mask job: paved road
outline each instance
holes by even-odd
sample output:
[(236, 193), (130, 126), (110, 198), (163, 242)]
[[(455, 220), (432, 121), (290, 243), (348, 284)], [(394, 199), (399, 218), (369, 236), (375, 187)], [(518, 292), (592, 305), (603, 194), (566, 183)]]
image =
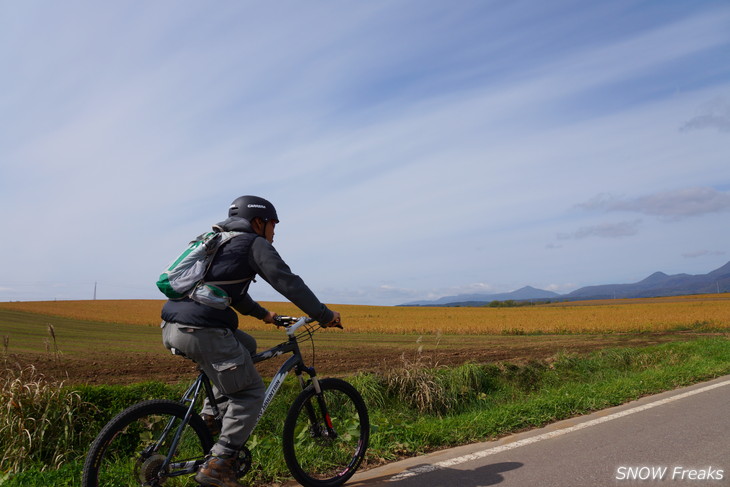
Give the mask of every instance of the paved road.
[(361, 487), (385, 486), (392, 487), (476, 487), (498, 485), (502, 487), (522, 487), (665, 486), (730, 486), (730, 375), (713, 381), (649, 397), (590, 415), (560, 422), (541, 429), (489, 442), (452, 449), (392, 464), (356, 475), (347, 485)]

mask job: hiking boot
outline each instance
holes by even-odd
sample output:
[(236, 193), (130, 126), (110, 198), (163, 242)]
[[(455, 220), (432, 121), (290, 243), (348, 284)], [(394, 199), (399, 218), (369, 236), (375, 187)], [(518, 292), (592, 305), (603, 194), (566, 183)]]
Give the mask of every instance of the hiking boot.
[(238, 468), (238, 463), (236, 457), (229, 457), (227, 458), (214, 456), (210, 456), (200, 468), (195, 477), (195, 481), (204, 486), (215, 487), (246, 487), (239, 483), (237, 478)]
[(213, 415), (203, 413), (200, 415), (211, 434), (214, 437), (220, 434), (222, 424), (221, 420), (217, 420)]

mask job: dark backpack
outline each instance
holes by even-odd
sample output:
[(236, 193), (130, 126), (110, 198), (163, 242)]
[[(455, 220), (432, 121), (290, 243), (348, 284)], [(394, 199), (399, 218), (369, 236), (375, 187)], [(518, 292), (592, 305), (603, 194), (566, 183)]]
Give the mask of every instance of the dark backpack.
[[(225, 291), (216, 285), (222, 283), (205, 282), (204, 278), (219, 248), (234, 237), (242, 234), (242, 232), (228, 231), (220, 231), (219, 227), (214, 227), (214, 231), (203, 234), (199, 236), (189, 244), (187, 248), (172, 262), (160, 276), (156, 283), (161, 292), (170, 299), (181, 299), (186, 297), (218, 309), (224, 309), (230, 305), (231, 299)], [(251, 279), (244, 279), (236, 281), (226, 282), (226, 284), (233, 284), (243, 282)]]

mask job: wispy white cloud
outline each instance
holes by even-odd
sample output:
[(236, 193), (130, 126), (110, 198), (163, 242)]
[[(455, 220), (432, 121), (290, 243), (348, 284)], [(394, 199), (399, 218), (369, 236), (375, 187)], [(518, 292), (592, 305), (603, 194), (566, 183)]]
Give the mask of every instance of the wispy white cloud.
[(719, 191), (713, 188), (689, 188), (662, 192), (635, 198), (624, 198), (602, 193), (586, 203), (576, 205), (580, 208), (593, 211), (609, 211), (632, 212), (676, 219), (726, 211), (730, 210), (730, 193)]
[(591, 237), (608, 238), (618, 238), (634, 236), (638, 233), (641, 220), (635, 220), (633, 221), (625, 221), (614, 223), (607, 223), (579, 228), (578, 230), (572, 233), (559, 233), (557, 236), (559, 240), (582, 239)]
[(700, 251), (695, 251), (683, 253), (682, 256), (686, 258), (695, 258), (706, 257), (708, 256), (713, 257), (717, 256), (718, 257), (722, 256), (727, 255), (726, 251), (699, 250)]
[(718, 97), (701, 106), (701, 114), (695, 116), (683, 124), (679, 130), (684, 131), (707, 129), (715, 129), (721, 132), (730, 132), (730, 103), (723, 97)]

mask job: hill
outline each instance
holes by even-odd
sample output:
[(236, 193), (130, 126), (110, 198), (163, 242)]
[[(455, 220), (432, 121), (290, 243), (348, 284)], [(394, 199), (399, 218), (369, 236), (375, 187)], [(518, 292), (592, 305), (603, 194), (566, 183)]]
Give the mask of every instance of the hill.
[(684, 274), (668, 275), (662, 272), (655, 272), (640, 282), (629, 284), (613, 284), (583, 287), (564, 296), (568, 299), (601, 299), (624, 298), (659, 297), (693, 294), (715, 293), (724, 292), (730, 290), (730, 261), (723, 266), (706, 274), (694, 275)]
[(436, 306), (440, 305), (444, 306), (457, 304), (462, 305), (469, 305), (475, 303), (483, 303), (487, 302), (513, 300), (517, 301), (534, 300), (548, 300), (562, 297), (560, 294), (549, 291), (538, 289), (530, 286), (526, 286), (515, 291), (506, 293), (492, 294), (465, 294), (443, 297), (433, 301), (416, 301), (405, 304), (401, 306)]
[(552, 300), (556, 299), (569, 300), (632, 298), (661, 297), (696, 294), (702, 294), (726, 292), (730, 291), (730, 261), (723, 266), (706, 274), (694, 275), (684, 274), (668, 275), (662, 272), (656, 272), (639, 282), (626, 284), (613, 284), (586, 286), (567, 294), (560, 294), (527, 286), (513, 292), (497, 294), (465, 294), (445, 297), (429, 301), (416, 301), (403, 304), (402, 306), (479, 306), (494, 301), (507, 301)]

